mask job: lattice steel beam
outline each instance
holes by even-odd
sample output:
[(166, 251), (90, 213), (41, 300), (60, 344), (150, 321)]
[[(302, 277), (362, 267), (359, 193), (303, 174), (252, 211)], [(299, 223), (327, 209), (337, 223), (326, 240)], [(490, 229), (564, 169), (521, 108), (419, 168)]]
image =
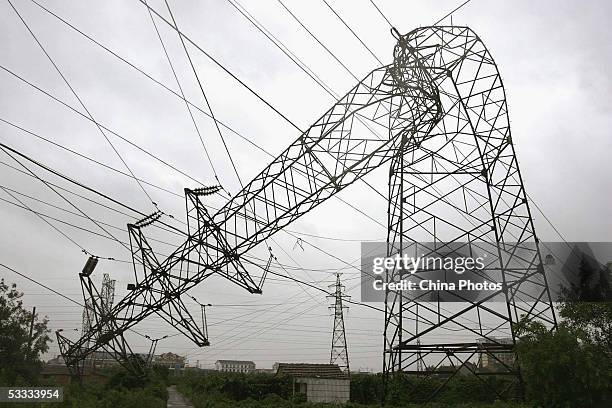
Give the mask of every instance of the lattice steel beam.
[[(178, 329), (191, 335), (196, 344), (203, 345), (208, 342), (201, 333), (192, 331), (196, 328), (180, 301), (180, 296), (213, 274), (218, 274), (253, 293), (260, 293), (261, 289), (242, 264), (241, 257), (269, 237), (393, 157), (400, 146), (409, 145), (416, 148), (440, 119), (440, 104), (438, 92), (417, 54), (407, 57), (401, 68), (391, 65), (375, 69), (326, 112), (293, 143), (215, 214), (209, 214), (199, 198), (210, 193), (212, 189), (185, 190), (189, 229), (187, 240), (166, 258), (159, 260), (141, 230), (159, 218), (157, 213), (128, 227), (133, 250), (135, 281), (129, 285), (130, 293), (113, 306), (114, 331), (118, 336), (149, 315), (156, 313), (176, 324)], [(94, 324), (90, 331), (66, 348), (69, 361), (77, 362), (89, 353), (104, 346), (108, 339), (94, 335), (104, 326)], [(182, 318), (173, 320), (176, 313)]]
[[(394, 374), (440, 375), (440, 366), (450, 367), (447, 380), (427, 399), (435, 398), (451, 378), (466, 368), (479, 378), (485, 374), (468, 364), (484, 354), (497, 359), (502, 353), (514, 353), (516, 338), (514, 325), (524, 314), (528, 320), (540, 320), (552, 328), (557, 324), (524, 187), (512, 142), (504, 89), (496, 64), (478, 36), (468, 27), (421, 27), (399, 38), (395, 51), (395, 63), (401, 67), (405, 58), (416, 51), (439, 93), (443, 117), (415, 149), (405, 146), (392, 159), (389, 183), (388, 256), (413, 252), (421, 242), (419, 255), (438, 254), (442, 251), (471, 253), (476, 248), (488, 254), (486, 268), (479, 276), (495, 282), (503, 282), (503, 288), (477, 301), (469, 299), (454, 291), (440, 291), (453, 297), (455, 303), (440, 303), (438, 291), (428, 291), (417, 296), (406, 291), (386, 291), (385, 346), (383, 364), (387, 382)], [(499, 396), (511, 397), (510, 393), (520, 388), (520, 370), (515, 358), (513, 364), (499, 364), (500, 373), (513, 379)], [(457, 329), (475, 338), (473, 343), (439, 342)], [(399, 281), (400, 271), (395, 270), (385, 278), (389, 281)], [(428, 279), (426, 271), (411, 279)], [(493, 302), (501, 296), (503, 302)], [(504, 341), (499, 337), (508, 337), (510, 341)]]

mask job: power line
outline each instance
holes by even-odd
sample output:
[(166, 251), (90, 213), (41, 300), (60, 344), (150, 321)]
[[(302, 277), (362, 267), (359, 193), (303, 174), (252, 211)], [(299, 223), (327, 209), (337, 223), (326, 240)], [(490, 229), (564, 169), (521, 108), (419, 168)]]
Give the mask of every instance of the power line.
[[(76, 245), (85, 253), (101, 259), (126, 263), (130, 263), (133, 261), (127, 261), (118, 259), (111, 257), (104, 257), (96, 255), (84, 249), (81, 245), (77, 243), (66, 234), (47, 221), (49, 219), (97, 236), (108, 239), (112, 239), (110, 237), (52, 216), (43, 212), (34, 210), (13, 194), (19, 195), (56, 209), (78, 217), (85, 218), (83, 215), (55, 205), (48, 202), (10, 188), (5, 186), (0, 185), (0, 189), (3, 190), (14, 199), (19, 202), (19, 204), (0, 198), (0, 200), (15, 206), (26, 210), (38, 216)], [(278, 267), (284, 270), (289, 275), (288, 268), (298, 271), (313, 272), (318, 272), (322, 270), (304, 268), (300, 266), (294, 267), (277, 262)], [(95, 220), (101, 224), (124, 232), (124, 228), (98, 220)], [(174, 247), (174, 244), (154, 238), (149, 238), (150, 241), (159, 243)], [(253, 255), (247, 255), (246, 258), (251, 258), (261, 262), (266, 261)], [(251, 260), (249, 262), (261, 268), (261, 266)], [(331, 273), (335, 273), (335, 269), (330, 271), (324, 270), (324, 272)], [(310, 278), (317, 284), (322, 281), (315, 282), (311, 276)], [(126, 245), (128, 243), (121, 241)]]
[[(99, 202), (88, 197), (82, 195), (53, 183), (47, 180), (47, 183), (58, 189), (94, 204), (117, 213), (131, 218), (136, 220), (139, 218), (127, 213)], [(29, 177), (36, 178), (28, 173), (7, 163), (0, 160), (0, 164), (8, 167), (11, 169)], [(151, 226), (179, 235), (182, 237), (183, 235), (182, 233), (180, 234), (174, 230), (170, 230), (156, 223)]]
[(115, 241), (126, 248), (131, 253), (130, 248), (117, 238), (103, 226), (98, 222), (92, 218), (73, 203), (69, 200), (61, 193), (52, 186), (48, 184), (45, 180), (41, 178), (11, 154), (8, 150), (15, 151), (7, 146), (0, 142), (0, 146), (4, 152), (27, 171), (51, 190), (63, 200), (88, 219)]
[[(81, 35), (142, 74), (165, 89), (182, 99), (180, 95), (147, 73), (99, 42), (56, 14), (38, 3), (34, 0), (30, 0), (39, 7)], [(0, 65), (0, 67), (9, 73), (53, 99), (79, 114), (83, 116), (81, 113), (57, 98), (33, 84), (24, 79), (6, 68)], [(247, 142), (274, 159), (274, 155), (222, 122), (218, 120), (215, 120), (221, 125)], [(142, 151), (174, 169), (192, 180), (192, 177), (177, 169), (116, 133), (105, 128), (118, 137), (133, 145)], [(335, 196), (335, 198), (385, 228), (386, 227), (356, 207), (339, 197)], [(186, 101), (192, 106), (204, 114), (210, 117), (210, 115), (191, 102), (187, 100)], [(378, 195), (382, 196), (381, 193), (369, 185)], [(201, 181), (193, 180), (201, 184)]]
[[(144, 217), (147, 215), (126, 204), (119, 201), (97, 190), (87, 186), (35, 160), (27, 155), (16, 150), (1, 142), (0, 143), (0, 147), (8, 154), (7, 150), (17, 155), (35, 165), (65, 180), (101, 197), (138, 214)], [(186, 236), (185, 232), (173, 226), (160, 221), (157, 222), (168, 227)], [(48, 186), (50, 185), (37, 176), (28, 169), (29, 172)], [(12, 158), (23, 166), (18, 160), (11, 156)], [(69, 203), (71, 201), (64, 199)]]
[[(80, 198), (125, 216), (135, 219), (137, 219), (137, 217), (108, 206), (100, 202), (84, 196), (62, 187), (47, 180), (47, 183), (58, 189), (74, 195)], [(319, 269), (305, 268), (300, 266), (294, 267), (289, 265), (281, 264), (286, 268), (302, 271), (335, 273), (339, 269), (335, 268), (324, 269), (318, 268)], [(305, 235), (321, 239), (340, 240), (332, 237), (328, 237), (312, 234), (307, 234), (296, 231), (288, 230), (283, 230), (294, 238), (298, 235)], [(81, 229), (87, 232), (107, 238), (109, 238), (93, 231), (79, 227), (51, 217), (51, 219), (65, 223), (70, 226)], [(0, 161), (0, 163), (14, 170), (33, 178), (36, 178), (28, 173), (12, 166), (4, 162)], [(166, 229), (156, 223), (152, 225), (165, 231), (183, 236), (176, 231)], [(28, 196), (30, 198), (41, 202), (50, 206), (51, 204), (43, 200)], [(261, 262), (265, 262), (267, 261), (252, 255), (248, 256)], [(358, 259), (352, 263), (346, 264), (351, 265), (360, 260)], [(171, 244), (161, 241), (159, 242), (170, 245)], [(120, 229), (120, 227), (112, 226), (115, 228)], [(217, 208), (211, 207), (214, 211)], [(154, 241), (159, 241), (155, 239), (151, 239)], [(356, 240), (347, 240), (351, 242)], [(121, 261), (125, 263), (130, 261)], [(44, 216), (50, 217), (46, 215), (41, 213)], [(329, 253), (324, 252), (325, 254), (329, 255)], [(65, 211), (69, 210), (61, 209)]]
[[(28, 280), (61, 297), (81, 307), (85, 307), (83, 304), (71, 298), (48, 286), (35, 279), (16, 270), (0, 262), (0, 266)], [(142, 337), (146, 337), (137, 331), (132, 329), (127, 329)]]
[[(281, 274), (269, 270), (269, 273), (280, 277), (300, 283), (322, 292), (328, 295), (332, 295), (330, 292), (316, 286), (303, 281), (297, 279), (290, 276)], [(353, 304), (366, 307), (379, 312), (384, 312), (384, 310), (368, 304), (366, 303), (358, 302), (347, 299), (344, 299), (344, 301)]]
[(356, 33), (334, 9), (326, 0), (322, 0), (325, 4), (332, 12), (342, 23), (353, 35), (366, 49), (374, 59), (380, 63), (381, 65), (385, 65), (384, 64), (372, 51), (362, 40)]
[(10, 271), (28, 280), (59, 296), (79, 306), (84, 307), (83, 304), (67, 296), (32, 278), (0, 262), (0, 266), (1, 266)]
[(277, 0), (281, 5), (306, 32), (335, 60), (341, 65), (344, 70), (348, 73), (357, 81), (359, 81), (359, 78), (353, 74), (353, 73), (336, 55), (315, 36), (302, 22), (283, 2), (282, 0)]
[[(19, 152), (7, 146), (0, 142), (0, 148), (10, 157), (14, 160), (26, 170), (26, 172), (44, 184), (72, 207), (97, 226), (108, 235), (102, 235), (86, 229), (49, 216), (45, 216), (47, 217), (63, 223), (117, 242), (118, 244), (122, 246), (135, 257), (134, 261), (136, 262), (140, 261), (136, 255), (132, 252), (129, 244), (119, 239), (102, 226), (103, 223), (92, 218), (64, 196), (53, 186), (33, 172), (6, 150), (9, 150), (22, 157), (52, 172), (52, 169), (40, 164)], [(53, 172), (61, 177), (74, 183), (78, 183), (71, 179), (58, 173)], [(162, 222), (159, 223), (185, 234), (185, 233), (178, 229)], [(101, 193), (79, 183), (84, 188), (99, 194)], [(25, 208), (38, 215), (41, 215), (28, 207)], [(168, 256), (164, 254), (155, 253), (159, 255)], [(108, 258), (107, 259), (113, 260), (115, 259)], [(114, 200), (116, 203), (120, 203)]]
[(445, 19), (450, 16), (457, 11), (470, 2), (472, 0), (467, 0), (454, 9), (438, 20), (434, 23), (433, 24), (434, 27), (436, 25)]
[[(42, 219), (53, 228), (72, 242), (73, 242), (85, 253), (96, 257), (96, 258), (125, 263), (131, 263), (134, 261), (127, 261), (111, 257), (103, 257), (93, 254), (85, 249), (66, 234), (60, 230), (55, 226), (46, 220), (49, 219), (85, 232), (107, 239), (119, 242), (124, 245), (129, 245), (125, 242), (120, 240), (116, 240), (108, 236), (74, 224), (69, 222), (35, 210), (28, 206), (8, 192), (2, 187), (0, 187), (3, 190), (21, 204), (19, 204), (0, 198), (0, 200), (33, 213)], [(137, 259), (135, 263), (140, 263)], [(111, 227), (118, 228), (113, 226)]]
[[(259, 328), (259, 329), (249, 335), (249, 338), (253, 338), (258, 335), (265, 332), (286, 322), (293, 319), (297, 316), (305, 312), (299, 312), (285, 318), (280, 321), (266, 327)], [(240, 332), (229, 337), (224, 339), (224, 346), (230, 346), (242, 340), (240, 338), (236, 339), (237, 336), (247, 331), (246, 329)], [(292, 307), (278, 312), (277, 315), (285, 313), (294, 308), (298, 305)], [(316, 304), (305, 311), (309, 311), (320, 305)], [(231, 331), (239, 326), (234, 326), (233, 328), (221, 334), (221, 336), (230, 331)], [(301, 303), (311, 302), (308, 299)], [(234, 338), (233, 342), (228, 340)], [(194, 354), (198, 354), (197, 352)]]
[[(133, 175), (122, 171), (99, 161), (89, 156), (67, 147), (59, 143), (42, 136), (19, 125), (0, 117), (0, 121), (8, 125), (20, 130), (25, 133), (35, 137), (46, 142), (80, 157), (84, 159), (92, 162), (107, 169), (130, 178), (134, 177)], [(184, 196), (148, 181), (139, 178), (138, 180), (143, 183), (178, 197), (184, 198)]]
[[(293, 319), (297, 316), (301, 315), (311, 310), (320, 305), (316, 304), (315, 305), (304, 311), (293, 314), (277, 323), (267, 327), (265, 327), (255, 333), (250, 335), (249, 338), (252, 338), (257, 335), (279, 326), (289, 320)], [(285, 313), (289, 310), (296, 308), (296, 307), (309, 301), (308, 298), (294, 306), (276, 314)], [(230, 338), (234, 338), (238, 335), (245, 332), (247, 330), (243, 330), (239, 333), (231, 336), (227, 339), (223, 339), (226, 341)], [(261, 315), (272, 309), (265, 309), (259, 312), (260, 316)], [(221, 334), (221, 336), (237, 328), (235, 325), (233, 328)], [(241, 339), (237, 339), (227, 345), (235, 343)], [(258, 267), (262, 269), (262, 266), (257, 264), (253, 264)], [(314, 289), (323, 290), (315, 286)], [(256, 313), (254, 312), (249, 314)]]
[(390, 28), (392, 28), (394, 27), (390, 21), (381, 10), (374, 1), (375, 0), (369, 0), (369, 1), (383, 18), (388, 24)]
[[(207, 96), (202, 83), (189, 53), (182, 34), (179, 29), (173, 13), (167, 0), (164, 0), (170, 16), (175, 27), (182, 45), (200, 89), (212, 118), (216, 128), (234, 171), (241, 187), (244, 188), (244, 186), (240, 176), (220, 128), (209, 100)], [(152, 10), (147, 6), (150, 14)]]
[[(35, 0), (31, 0), (34, 4), (80, 35), (138, 72), (156, 84), (188, 104), (206, 116), (212, 119), (212, 116), (207, 112), (163, 83), (116, 52), (112, 50), (81, 30), (71, 23), (49, 9), (40, 4)], [(272, 155), (265, 150), (220, 120), (216, 119), (219, 124), (220, 125), (256, 148), (267, 154)], [(195, 181), (203, 185), (203, 183), (196, 180)]]
[(269, 40), (278, 48), (296, 65), (307, 75), (330, 95), (334, 100), (338, 98), (337, 94), (328, 86), (298, 57), (281, 41), (268, 30), (254, 17), (236, 0), (228, 0), (229, 3), (246, 19), (262, 33)]
[[(26, 205), (19, 199), (12, 194), (8, 189), (1, 185), (0, 187), (6, 194), (10, 196), (15, 200), (19, 202), (24, 208), (32, 212), (38, 216), (42, 220), (71, 242), (79, 248), (83, 253), (91, 255), (91, 253), (69, 236), (50, 222), (46, 218), (40, 214), (36, 212)], [(10, 203), (16, 205), (7, 200), (2, 199), (2, 200)]]
[(199, 185), (205, 185), (202, 181), (198, 180), (181, 170), (145, 149), (93, 119), (79, 111), (72, 106), (41, 88), (4, 66), (0, 64), (0, 68), (29, 86), (33, 88), (79, 115), (88, 120), (98, 125), (110, 133), (154, 159), (193, 181)]
[(19, 18), (53, 66), (64, 82), (78, 101), (81, 106), (96, 125), (102, 135), (129, 172), (140, 187), (143, 192), (155, 207), (157, 208), (157, 204), (153, 201), (151, 197), (140, 182), (135, 176), (132, 170), (113, 144), (100, 125), (95, 121), (93, 116), (75, 90), (60, 69), (54, 60), (50, 55), (34, 33), (10, 0), (7, 0)]
[[(313, 284), (297, 279), (291, 276), (283, 266), (283, 270), (288, 274), (284, 275), (273, 271), (268, 271), (268, 273), (286, 279), (296, 282), (296, 283), (304, 285), (317, 290), (326, 294), (327, 295), (333, 295), (330, 292)], [(363, 306), (380, 312), (384, 312), (384, 310), (368, 304), (364, 303), (347, 300), (344, 300), (348, 302), (357, 305)], [(251, 261), (246, 261), (257, 267), (262, 268), (262, 266), (258, 264)], [(324, 282), (322, 280), (317, 283)]]
[(207, 57), (231, 77), (239, 83), (246, 89), (276, 113), (288, 123), (301, 133), (304, 133), (298, 126), (267, 101), (243, 81), (231, 72), (214, 57), (176, 27), (143, 0), (139, 0), (144, 6), (148, 8), (181, 36)]
[[(46, 201), (26, 194), (5, 186), (0, 185), (0, 189), (3, 189), (6, 193), (11, 195), (15, 199), (19, 201), (24, 206), (23, 208), (45, 217), (52, 218), (57, 221), (64, 222), (43, 213), (39, 213), (33, 210), (8, 192), (14, 193), (50, 207), (80, 218), (87, 218), (82, 215), (59, 206), (57, 206)], [(120, 227), (101, 221), (97, 220), (100, 224), (125, 232), (125, 228)], [(170, 243), (154, 238), (148, 238), (152, 241), (174, 247), (174, 244)], [(84, 229), (75, 225), (66, 223), (66, 224), (94, 234), (104, 236), (87, 229)], [(93, 255), (87, 251), (84, 251), (88, 254)], [(98, 258), (102, 257), (96, 256)]]
[[(20, 203), (21, 205), (0, 198), (3, 201), (29, 211), (36, 215), (45, 219), (50, 219), (74, 228), (108, 239), (112, 238), (91, 230), (57, 218), (50, 215), (33, 209), (15, 197), (10, 192), (14, 193), (67, 213), (80, 217), (85, 218), (83, 215), (77, 213), (55, 205), (48, 202), (31, 196), (5, 186), (0, 185), (0, 189), (2, 189)], [(295, 267), (277, 262), (278, 266), (287, 272), (287, 268), (299, 271), (321, 272), (334, 273), (338, 270), (334, 269), (310, 269), (299, 266)], [(96, 257), (119, 262), (130, 263), (133, 261), (127, 261), (109, 257), (108, 258), (102, 257), (96, 255)], [(97, 220), (99, 223), (118, 230), (123, 230), (123, 228)], [(161, 243), (170, 246), (175, 245), (155, 238), (150, 238), (151, 241)], [(260, 262), (266, 261), (253, 255), (248, 255), (244, 257), (254, 259)], [(250, 261), (253, 264), (261, 268), (257, 263)], [(81, 249), (83, 249), (81, 245), (74, 243)], [(89, 251), (82, 251), (92, 255)], [(71, 241), (73, 239), (66, 237)], [(50, 225), (55, 228), (51, 223)], [(128, 243), (122, 242), (127, 245)]]
[(217, 173), (215, 167), (209, 154), (208, 150), (205, 145), (202, 135), (192, 112), (189, 104), (186, 99), (184, 92), (177, 74), (173, 64), (158, 28), (152, 13), (151, 13), (150, 9), (147, 9), (150, 18), (165, 55), (170, 67), (180, 92), (181, 97), (184, 101), (189, 115), (193, 124), (202, 146), (206, 157), (207, 158), (213, 172), (215, 179), (221, 184)]

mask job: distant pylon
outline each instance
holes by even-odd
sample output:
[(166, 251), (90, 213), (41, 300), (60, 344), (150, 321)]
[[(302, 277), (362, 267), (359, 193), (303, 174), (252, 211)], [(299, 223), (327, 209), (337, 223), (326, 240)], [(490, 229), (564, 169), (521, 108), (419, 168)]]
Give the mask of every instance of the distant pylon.
[(115, 287), (116, 280), (111, 280), (108, 273), (104, 273), (103, 275), (101, 293), (101, 298), (104, 311), (111, 311), (114, 301)]
[[(110, 279), (109, 273), (104, 273), (103, 276), (99, 302), (102, 309), (105, 314), (108, 314), (112, 308), (114, 301), (115, 285), (116, 281)], [(89, 331), (94, 321), (94, 313), (93, 298), (86, 299), (82, 317), (82, 329), (83, 333)]]
[(348, 307), (343, 305), (343, 298), (347, 298), (347, 296), (343, 294), (344, 288), (340, 280), (340, 276), (339, 272), (336, 276), (336, 282), (334, 285), (330, 285), (330, 288), (334, 288), (334, 295), (328, 296), (333, 299), (333, 304), (329, 307), (334, 313), (334, 322), (331, 349), (330, 364), (337, 364), (342, 371), (347, 374), (350, 374), (348, 352), (346, 338), (344, 320), (344, 309), (348, 309)]

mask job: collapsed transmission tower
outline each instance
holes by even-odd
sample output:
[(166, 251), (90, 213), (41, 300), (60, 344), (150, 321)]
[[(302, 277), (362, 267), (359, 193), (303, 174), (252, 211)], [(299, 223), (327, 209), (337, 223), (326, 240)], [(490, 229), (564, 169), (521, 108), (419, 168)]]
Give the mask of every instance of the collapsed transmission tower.
[[(510, 135), (504, 91), (495, 64), (479, 38), (467, 27), (424, 27), (398, 37), (393, 63), (373, 70), (334, 105), (219, 210), (211, 214), (204, 203), (205, 196), (215, 193), (219, 187), (185, 189), (188, 230), (183, 244), (161, 260), (145, 238), (144, 230), (162, 216), (159, 212), (128, 226), (134, 266), (134, 281), (127, 286), (129, 293), (108, 311), (94, 306), (95, 318), (79, 339), (72, 341), (57, 333), (65, 363), (74, 370), (87, 355), (101, 348), (112, 348), (125, 365), (136, 371), (143, 369), (138, 359), (130, 358), (124, 333), (150, 315), (157, 314), (199, 346), (209, 345), (208, 338), (181, 300), (189, 290), (213, 275), (221, 276), (253, 293), (261, 293), (265, 271), (257, 284), (247, 269), (253, 263), (244, 256), (283, 228), (379, 166), (391, 162), (389, 213), (389, 252), (410, 240), (412, 231), (423, 230), (432, 233), (434, 242), (448, 236), (447, 241), (473, 243), (485, 241), (495, 247), (494, 258), (505, 284), (501, 311), (486, 306), (486, 302), (470, 303), (457, 312), (449, 314), (396, 292), (388, 292), (386, 302), (384, 369), (386, 374), (409, 371), (417, 355), (422, 360), (438, 354), (453, 361), (450, 367), (463, 368), (469, 357), (456, 365), (459, 354), (513, 352), (513, 346), (496, 342), (489, 327), (469, 327), (460, 320), (468, 312), (486, 313), (500, 320), (489, 324), (512, 331), (519, 313), (554, 323), (554, 316), (537, 246), (524, 260), (513, 255), (517, 245), (536, 238)], [(430, 343), (426, 335), (452, 322), (462, 325), (484, 341), (459, 344)], [(541, 283), (542, 295), (519, 303), (520, 285), (528, 279)], [(88, 284), (88, 275), (81, 275), (82, 285)], [(509, 367), (510, 374), (517, 374), (515, 368)]]
[[(126, 347), (124, 333), (148, 316), (157, 314), (199, 346), (209, 345), (208, 340), (182, 300), (189, 290), (213, 275), (221, 276), (253, 293), (261, 293), (262, 278), (257, 284), (246, 268), (249, 261), (243, 256), (286, 226), (392, 158), (402, 145), (417, 146), (420, 138), (428, 134), (441, 117), (437, 91), (427, 71), (414, 59), (404, 73), (396, 73), (392, 64), (378, 68), (369, 74), (326, 112), (225, 205), (214, 214), (209, 213), (203, 201), (205, 196), (215, 193), (218, 187), (185, 189), (188, 231), (184, 243), (164, 259), (160, 259), (145, 237), (144, 230), (159, 219), (162, 214), (156, 213), (128, 226), (134, 267), (134, 281), (127, 286), (129, 293), (115, 304), (108, 315), (92, 324), (89, 331), (73, 341), (57, 333), (66, 364), (73, 369), (90, 353), (111, 344), (117, 348)], [(140, 365), (133, 364), (135, 372), (141, 369)], [(117, 353), (120, 358), (125, 359), (125, 354)], [(105, 330), (110, 323), (112, 330)]]
[[(418, 138), (418, 148), (414, 149), (410, 143), (398, 149), (390, 164), (387, 255), (473, 254), (476, 250), (485, 254), (486, 270), (471, 272), (478, 279), (502, 283), (501, 288), (474, 299), (464, 292), (435, 289), (416, 294), (408, 291), (387, 291), (383, 363), (387, 381), (399, 374), (443, 376), (444, 380), (431, 394), (420, 393), (423, 400), (433, 400), (458, 373), (474, 375), (498, 398), (520, 397), (522, 387), (519, 367), (515, 354), (516, 333), (515, 325), (522, 317), (528, 321), (538, 320), (553, 329), (557, 324), (525, 190), (516, 157), (511, 134), (504, 88), (495, 62), (478, 36), (469, 27), (421, 27), (403, 36), (399, 36), (394, 55), (396, 72), (406, 72), (412, 60), (418, 60), (438, 93), (442, 116), (428, 134)], [(417, 282), (434, 276), (441, 277), (440, 270), (425, 270), (407, 278)], [(475, 364), (484, 356), (495, 363), (493, 369), (483, 370)], [(493, 388), (485, 378), (494, 374), (506, 379)], [(385, 279), (398, 282), (404, 274), (395, 268)], [(451, 275), (442, 277), (446, 283), (457, 277)], [(458, 331), (464, 336), (463, 340), (456, 340)], [(473, 339), (465, 342), (466, 335)]]
[(343, 298), (348, 297), (344, 293), (344, 286), (341, 282), (339, 272), (336, 276), (336, 282), (334, 285), (330, 285), (330, 288), (334, 288), (334, 295), (328, 296), (333, 300), (333, 304), (329, 307), (333, 311), (334, 319), (332, 339), (331, 347), (330, 364), (337, 364), (342, 371), (348, 375), (350, 371), (345, 329), (344, 318), (344, 311), (349, 308), (343, 305)]

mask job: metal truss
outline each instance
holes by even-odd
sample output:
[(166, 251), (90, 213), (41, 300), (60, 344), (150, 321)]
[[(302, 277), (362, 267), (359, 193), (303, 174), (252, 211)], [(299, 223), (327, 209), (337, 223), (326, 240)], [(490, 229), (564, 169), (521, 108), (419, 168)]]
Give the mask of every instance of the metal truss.
[[(266, 271), (257, 284), (243, 264), (242, 257), (269, 237), (379, 166), (391, 160), (401, 145), (418, 145), (421, 137), (429, 133), (440, 118), (439, 95), (427, 72), (415, 53), (399, 71), (392, 64), (376, 69), (369, 74), (326, 112), (221, 209), (214, 214), (210, 214), (201, 200), (204, 196), (214, 193), (216, 188), (185, 189), (187, 217), (189, 229), (185, 242), (164, 259), (159, 259), (142, 232), (144, 228), (157, 220), (162, 214), (157, 213), (128, 226), (134, 261), (134, 282), (128, 285), (129, 294), (115, 304), (110, 313), (114, 336), (123, 340), (123, 333), (151, 314), (156, 313), (199, 346), (208, 345), (208, 340), (194, 321), (181, 299), (186, 292), (213, 274), (219, 275), (253, 293), (260, 293)], [(62, 353), (69, 365), (76, 364), (88, 354), (112, 342), (109, 336), (96, 334), (105, 331), (106, 322), (96, 322), (79, 340), (64, 344)]]
[(350, 375), (350, 369), (344, 321), (344, 312), (349, 308), (343, 305), (343, 299), (349, 298), (344, 293), (344, 286), (341, 282), (339, 272), (336, 275), (336, 282), (334, 285), (330, 285), (330, 289), (334, 288), (334, 295), (327, 296), (331, 299), (333, 299), (333, 303), (330, 307), (334, 314), (334, 321), (331, 348), (330, 364), (337, 364), (342, 371), (348, 375)]
[[(505, 355), (514, 354), (515, 324), (523, 316), (529, 320), (539, 320), (554, 328), (556, 321), (531, 215), (511, 136), (505, 92), (496, 64), (480, 38), (468, 27), (436, 26), (420, 28), (398, 38), (395, 54), (396, 70), (402, 70), (415, 53), (439, 94), (442, 117), (414, 149), (410, 143), (399, 148), (391, 163), (389, 184), (388, 233), (388, 257), (397, 254), (423, 255), (446, 253), (472, 254), (476, 249), (486, 254), (486, 268), (477, 276), (495, 282), (503, 282), (503, 288), (475, 300), (457, 292), (429, 291), (416, 295), (408, 291), (387, 291), (386, 295), (383, 367), (386, 380), (397, 374), (442, 377), (441, 386), (427, 398), (434, 399), (457, 373), (467, 373), (482, 379), (493, 374), (507, 376), (506, 386), (492, 391), (502, 398), (520, 397), (521, 381), (517, 358), (506, 359)], [(498, 362), (494, 373), (476, 366), (483, 355)], [(404, 277), (398, 269), (386, 276), (387, 281), (398, 281)], [(426, 280), (429, 276), (427, 271), (409, 277), (415, 280)], [(473, 340), (455, 342), (457, 331)], [(441, 302), (441, 295), (453, 298), (451, 303)]]
[[(110, 279), (108, 274), (103, 274), (102, 287), (99, 292), (90, 277), (98, 262), (98, 258), (90, 257), (79, 276), (85, 305), (83, 313), (82, 336), (90, 340), (103, 344), (100, 348), (128, 370), (139, 375), (144, 374), (144, 362), (138, 355), (134, 353), (125, 339), (122, 332), (117, 332), (117, 323), (112, 313), (112, 306), (114, 299), (114, 293), (115, 281)], [(61, 354), (72, 375), (81, 378), (87, 366), (95, 369), (93, 360), (87, 361), (87, 357), (90, 353), (82, 352), (88, 348), (88, 343), (76, 344), (62, 334), (62, 330), (57, 330), (56, 335)]]
[[(100, 292), (100, 297), (99, 301), (101, 309), (103, 310), (105, 314), (108, 314), (114, 301), (115, 285), (116, 281), (110, 279), (110, 275), (104, 272), (102, 280), (102, 286)], [(92, 322), (95, 318), (95, 311), (92, 298), (88, 296), (85, 300), (85, 306), (82, 315), (82, 332), (86, 332), (90, 330)], [(90, 268), (94, 269), (99, 259), (90, 256), (84, 269), (85, 271)]]
[[(484, 242), (494, 245), (490, 259), (504, 284), (502, 310), (488, 304), (491, 299), (462, 304), (459, 310), (446, 312), (441, 306), (404, 297), (401, 293), (386, 293), (384, 371), (388, 374), (410, 371), (411, 367), (420, 367), (417, 373), (428, 373), (424, 366), (435, 355), (459, 371), (476, 352), (495, 357), (501, 349), (513, 351), (494, 336), (506, 329), (514, 339), (513, 324), (522, 313), (554, 324), (554, 315), (537, 248), (518, 257), (516, 250), (536, 238), (510, 135), (504, 91), (495, 63), (478, 37), (467, 27), (425, 27), (399, 37), (392, 64), (375, 69), (327, 111), (214, 215), (209, 213), (202, 200), (219, 187), (185, 189), (188, 230), (184, 242), (166, 258), (160, 260), (142, 231), (163, 215), (159, 212), (128, 226), (134, 261), (134, 281), (128, 285), (129, 293), (107, 312), (99, 307), (89, 330), (73, 343), (58, 334), (61, 349), (68, 365), (74, 367), (93, 351), (108, 347), (115, 348), (122, 359), (130, 360), (123, 333), (147, 317), (156, 313), (200, 347), (209, 343), (207, 334), (194, 320), (181, 299), (190, 289), (216, 274), (253, 293), (260, 293), (266, 271), (257, 284), (242, 258), (274, 234), (382, 164), (391, 162), (389, 189), (389, 252), (415, 240), (419, 231), (424, 241), (465, 243), (466, 248)], [(431, 343), (429, 335), (445, 336), (450, 325), (474, 334), (479, 340), (463, 344)], [(541, 285), (541, 294), (523, 299), (522, 285), (527, 279)], [(514, 366), (506, 368), (513, 375), (517, 373)]]

